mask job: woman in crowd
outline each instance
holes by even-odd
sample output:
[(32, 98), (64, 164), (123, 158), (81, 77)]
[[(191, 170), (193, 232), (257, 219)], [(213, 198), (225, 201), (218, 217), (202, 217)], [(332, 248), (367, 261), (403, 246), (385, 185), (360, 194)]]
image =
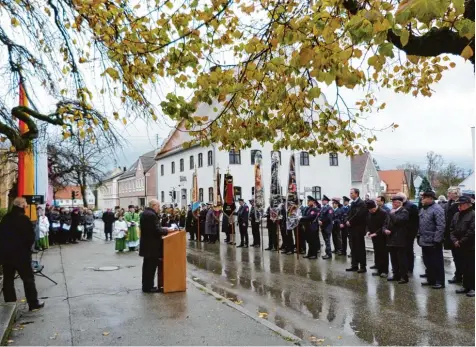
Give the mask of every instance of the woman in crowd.
[(48, 249), (49, 247), (49, 241), (48, 237), (50, 224), (47, 217), (46, 218), (44, 210), (40, 207), (37, 208), (38, 219), (37, 224), (38, 222), (39, 236), (39, 241), (38, 248), (42, 250)]

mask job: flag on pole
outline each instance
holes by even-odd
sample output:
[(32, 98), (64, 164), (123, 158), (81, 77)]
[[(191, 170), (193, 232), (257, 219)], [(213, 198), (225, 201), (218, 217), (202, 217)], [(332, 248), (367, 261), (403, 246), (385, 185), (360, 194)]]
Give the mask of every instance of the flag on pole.
[(300, 211), (299, 206), (299, 198), (298, 183), (296, 169), (295, 156), (293, 152), (290, 158), (288, 179), (287, 194), (286, 198), (287, 224), (287, 229), (290, 230), (296, 228), (299, 222)]
[(254, 158), (254, 163), (255, 161), (254, 168), (255, 178), (254, 193), (255, 213), (257, 220), (262, 215), (265, 203), (264, 188), (262, 180), (262, 155), (261, 151), (257, 151)]
[[(18, 179), (17, 183), (18, 187), (18, 196), (31, 195), (35, 194), (34, 186), (35, 178), (35, 168), (34, 157), (32, 149), (33, 145), (28, 151), (18, 151)], [(19, 106), (28, 106), (28, 101), (26, 93), (22, 84), (20, 82), (19, 89)], [(37, 221), (36, 208), (32, 207), (30, 216), (30, 207), (27, 207), (26, 212), (30, 217), (31, 221)], [(21, 135), (29, 131), (28, 126), (23, 121), (19, 120), (19, 128)]]
[(192, 177), (192, 212), (197, 210), (198, 208), (199, 210), (200, 204), (198, 190), (198, 183), (197, 170), (196, 167)]
[(279, 208), (282, 202), (282, 196), (280, 184), (279, 179), (279, 170), (280, 160), (278, 152), (274, 151), (273, 150), (271, 158), (271, 174), (270, 197), (270, 219), (275, 221), (279, 218), (280, 210)]
[(219, 169), (217, 166), (216, 173), (215, 192), (215, 197), (214, 206), (218, 207), (222, 207), (223, 205), (220, 186), (221, 180), (221, 174), (219, 173)]
[(231, 217), (236, 208), (234, 196), (233, 177), (233, 176), (228, 173), (224, 175), (224, 197), (223, 212), (229, 217)]

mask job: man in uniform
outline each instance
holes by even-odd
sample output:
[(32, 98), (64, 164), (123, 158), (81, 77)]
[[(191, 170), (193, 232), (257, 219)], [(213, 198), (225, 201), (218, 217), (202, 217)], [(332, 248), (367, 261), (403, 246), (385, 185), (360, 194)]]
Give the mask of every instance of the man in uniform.
[(346, 225), (347, 220), (350, 207), (349, 204), (350, 199), (348, 197), (344, 196), (342, 197), (343, 201), (343, 205), (341, 209), (341, 222), (340, 226), (341, 234), (342, 246), (342, 250), (341, 254), (345, 256), (346, 254), (347, 256), (347, 246), (348, 242), (351, 249), (351, 245), (349, 236), (348, 232), (348, 228)]
[(333, 217), (332, 236), (334, 247), (334, 252), (338, 255), (342, 255), (342, 242), (340, 226), (342, 223), (342, 217), (343, 213), (342, 209), (343, 205), (340, 203), (340, 198), (336, 197), (332, 199), (332, 203), (334, 211)]
[(319, 211), (316, 207), (316, 201), (313, 196), (308, 196), (307, 199), (308, 206), (305, 210), (303, 215), (300, 220), (300, 225), (304, 226), (305, 233), (305, 237), (308, 244), (308, 254), (303, 258), (313, 259), (317, 259), (318, 247), (318, 223), (317, 223)]
[(319, 216), (319, 224), (325, 243), (325, 250), (326, 254), (321, 259), (331, 259), (332, 257), (331, 246), (331, 242), (333, 222), (333, 215), (334, 211), (329, 205), (330, 200), (325, 194), (322, 199), (322, 207)]
[(375, 258), (375, 266), (376, 272), (371, 274), (374, 276), (379, 276), (383, 278), (388, 278), (389, 255), (386, 243), (386, 238), (385, 231), (388, 226), (388, 221), (389, 217), (386, 211), (381, 207), (377, 206), (376, 202), (372, 200), (369, 200), (365, 202), (369, 213), (367, 219), (366, 229), (367, 231), (367, 236), (372, 239)]
[(250, 218), (251, 225), (253, 238), (253, 244), (250, 246), (257, 248), (261, 247), (260, 232), (260, 226), (261, 216), (259, 212), (257, 211), (254, 203), (254, 199), (249, 200), (249, 201), (251, 205)]
[(461, 196), (456, 202), (460, 211), (455, 214), (450, 227), (450, 235), (455, 249), (461, 250), (460, 251), (463, 269), (462, 278), (463, 276), (463, 287), (455, 292), (459, 294), (465, 294), (469, 297), (475, 297), (475, 212), (472, 208), (472, 203), (470, 198), (466, 196)]
[(352, 201), (346, 225), (349, 229), (351, 239), (352, 253), (352, 264), (350, 268), (346, 269), (346, 271), (356, 271), (359, 273), (366, 273), (366, 260), (365, 237), (367, 215), (368, 211), (365, 202), (360, 197), (360, 191), (356, 188), (350, 189), (350, 196)]
[[(305, 232), (304, 228), (302, 224), (299, 224), (297, 228), (294, 231), (294, 238), (296, 241), (296, 248), (297, 246), (297, 242), (299, 242), (299, 253), (302, 254), (306, 254), (306, 241)], [(300, 199), (300, 207), (299, 207), (301, 215), (302, 216), (304, 215), (305, 211), (308, 207), (303, 205), (303, 199)]]
[(201, 204), (201, 209), (199, 213), (199, 229), (197, 233), (199, 234), (199, 238), (198, 241), (203, 242), (204, 242), (208, 241), (208, 237), (205, 233), (206, 227), (206, 217), (208, 210), (207, 205), (204, 203)]
[(192, 208), (189, 204), (189, 208), (187, 214), (185, 227), (187, 232), (190, 234), (190, 239), (191, 241), (195, 241), (197, 232), (197, 221), (193, 213)]
[(249, 244), (248, 239), (248, 230), (249, 212), (249, 208), (244, 201), (245, 200), (241, 198), (239, 199), (238, 199), (240, 207), (239, 208), (237, 212), (238, 225), (240, 234), (240, 245), (236, 246), (239, 248), (243, 247), (247, 248)]

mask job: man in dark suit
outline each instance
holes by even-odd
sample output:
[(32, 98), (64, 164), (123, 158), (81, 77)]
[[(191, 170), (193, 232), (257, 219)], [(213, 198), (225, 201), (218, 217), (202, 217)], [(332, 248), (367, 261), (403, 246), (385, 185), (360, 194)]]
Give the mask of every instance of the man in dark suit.
[(110, 208), (108, 208), (106, 212), (103, 214), (102, 219), (104, 224), (104, 228), (105, 238), (107, 242), (109, 236), (109, 240), (112, 240), (112, 233), (113, 225), (115, 221), (115, 216), (113, 212), (112, 212)]
[(244, 201), (245, 200), (241, 198), (239, 199), (238, 199), (240, 206), (237, 212), (238, 225), (240, 234), (240, 245), (237, 246), (238, 248), (243, 247), (247, 248), (249, 246), (248, 239), (248, 234), (249, 212), (249, 208)]
[(15, 273), (17, 272), (22, 280), (24, 285), (26, 299), (28, 303), (30, 311), (44, 307), (44, 302), (38, 301), (38, 296), (35, 284), (34, 275), (32, 268), (32, 260), (31, 253), (32, 246), (35, 241), (35, 232), (34, 227), (30, 220), (25, 214), (25, 208), (27, 204), (25, 199), (19, 197), (14, 200), (12, 209), (3, 218), (0, 224), (0, 263), (3, 267), (4, 278), (3, 287), (3, 293), (5, 302), (16, 302), (17, 300), (14, 284)]
[(395, 195), (403, 199), (403, 208), (407, 210), (409, 214), (409, 218), (407, 228), (407, 236), (405, 247), (405, 252), (407, 260), (407, 264), (408, 272), (412, 274), (414, 267), (414, 261), (415, 257), (414, 250), (414, 244), (416, 236), (418, 232), (419, 224), (419, 214), (418, 207), (410, 201), (408, 200), (406, 196), (403, 192), (400, 192)]
[(352, 201), (346, 225), (348, 227), (352, 242), (352, 258), (351, 267), (345, 270), (348, 271), (356, 271), (359, 273), (366, 273), (366, 258), (365, 239), (367, 215), (368, 211), (365, 202), (360, 197), (360, 191), (356, 188), (350, 189), (350, 196)]
[[(162, 291), (163, 283), (162, 277), (163, 273), (163, 243), (162, 236), (165, 236), (174, 229), (161, 227), (158, 213), (160, 209), (160, 202), (154, 199), (149, 202), (149, 207), (146, 207), (140, 218), (141, 234), (141, 242), (139, 252), (139, 256), (143, 257), (142, 278), (142, 291), (145, 293), (153, 293)], [(156, 271), (158, 272), (158, 286), (154, 288), (154, 279)]]

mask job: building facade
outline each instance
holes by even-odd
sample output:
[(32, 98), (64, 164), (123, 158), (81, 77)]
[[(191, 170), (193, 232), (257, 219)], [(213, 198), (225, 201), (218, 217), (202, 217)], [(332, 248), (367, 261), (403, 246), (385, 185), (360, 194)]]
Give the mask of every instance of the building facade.
[(153, 150), (139, 157), (133, 165), (120, 176), (118, 177), (117, 181), (119, 204), (120, 207), (125, 208), (130, 205), (139, 206), (146, 206), (149, 200), (157, 198), (157, 176), (155, 158), (157, 151)]
[(381, 189), (381, 181), (377, 170), (370, 154), (371, 153), (363, 153), (365, 154), (355, 156), (351, 159), (352, 179), (352, 187), (360, 190), (360, 195), (363, 197), (368, 197), (373, 199), (380, 195)]
[[(192, 177), (196, 166), (200, 201), (205, 202), (213, 201), (216, 172), (218, 167), (222, 176), (228, 171), (234, 176), (235, 198), (251, 199), (254, 194), (254, 155), (259, 149), (262, 153), (263, 161), (262, 168), (265, 191), (265, 199), (269, 198), (270, 179), (272, 144), (268, 143), (261, 145), (255, 141), (250, 148), (235, 152), (219, 150), (217, 146), (183, 148), (182, 144), (190, 139), (188, 133), (183, 131), (174, 131), (164, 143), (156, 156), (157, 166), (157, 194), (161, 203), (176, 203), (180, 207), (185, 206), (191, 202)], [(295, 152), (299, 189), (301, 198), (311, 194), (319, 201), (324, 194), (330, 197), (348, 195), (351, 184), (351, 167), (349, 158), (336, 153), (323, 155), (311, 156), (307, 151)], [(289, 168), (289, 162), (292, 152), (288, 150), (280, 150), (281, 161), (279, 177), (283, 195), (285, 195)], [(223, 177), (220, 183), (221, 194), (223, 195)]]
[(390, 198), (399, 192), (403, 192), (407, 197), (412, 198), (412, 191), (414, 191), (413, 184), (413, 180), (411, 172), (405, 172), (408, 170), (384, 170), (382, 171), (378, 171), (381, 180), (384, 184), (380, 185), (384, 188), (381, 192), (388, 198)]
[[(55, 193), (53, 203), (54, 206), (71, 208), (78, 207), (84, 207), (83, 196), (82, 198), (81, 190), (79, 186), (66, 186), (65, 188), (60, 190)], [(89, 208), (93, 208), (95, 205), (95, 196), (91, 189), (87, 187), (86, 192), (86, 196), (87, 204)], [(75, 193), (75, 200), (72, 199), (72, 194), (73, 190)]]
[(97, 191), (98, 199), (98, 209), (104, 210), (105, 209), (113, 209), (117, 206), (119, 206), (118, 182), (118, 178), (126, 171), (126, 168), (115, 168), (105, 175), (105, 178), (101, 182), (101, 184)]

